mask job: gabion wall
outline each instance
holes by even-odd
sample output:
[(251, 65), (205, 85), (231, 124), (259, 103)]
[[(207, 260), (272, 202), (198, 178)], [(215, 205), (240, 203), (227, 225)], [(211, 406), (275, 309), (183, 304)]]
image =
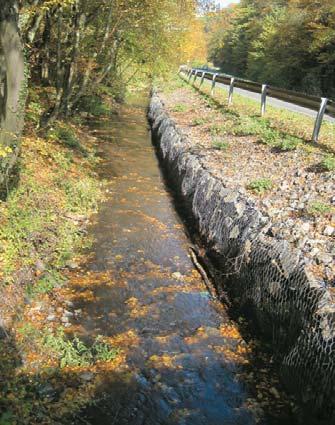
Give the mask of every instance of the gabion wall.
[(261, 333), (271, 338), (273, 349), (280, 364), (282, 378), (286, 385), (299, 396), (302, 401), (318, 417), (326, 419), (326, 423), (335, 424), (335, 296), (322, 282), (313, 281), (305, 274), (302, 257), (299, 252), (293, 251), (287, 243), (266, 235), (263, 231), (265, 220), (252, 202), (237, 191), (230, 190), (222, 180), (212, 175), (210, 170), (203, 166), (201, 158), (166, 113), (163, 105), (156, 93), (153, 93), (149, 110), (149, 118), (152, 127), (153, 137), (157, 144), (160, 155), (183, 198), (191, 210), (199, 233), (222, 276), (218, 284), (228, 295), (234, 306), (249, 312)]

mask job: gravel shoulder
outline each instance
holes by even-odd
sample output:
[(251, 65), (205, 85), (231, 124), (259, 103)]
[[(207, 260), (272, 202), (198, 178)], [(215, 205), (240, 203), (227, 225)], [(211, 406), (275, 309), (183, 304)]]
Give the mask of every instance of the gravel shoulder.
[(236, 134), (230, 120), (233, 114), (235, 125), (243, 116), (243, 112), (219, 106), (187, 85), (177, 81), (159, 93), (167, 110), (178, 126), (188, 138), (192, 146), (201, 154), (203, 161), (214, 174), (222, 179), (228, 187), (238, 190), (254, 202), (264, 216), (268, 218), (266, 232), (270, 236), (288, 241), (292, 247), (297, 248), (303, 253), (306, 271), (313, 280), (323, 281), (330, 286), (335, 286), (335, 170), (325, 171), (319, 167), (325, 152), (303, 140), (294, 150), (280, 151), (266, 144), (261, 143), (258, 136)]

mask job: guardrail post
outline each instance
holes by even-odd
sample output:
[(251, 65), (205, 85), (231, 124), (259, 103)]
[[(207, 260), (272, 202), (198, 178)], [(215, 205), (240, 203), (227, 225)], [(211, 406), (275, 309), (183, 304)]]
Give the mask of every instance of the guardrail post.
[(198, 74), (198, 71), (195, 71), (195, 76), (194, 77), (193, 84), (195, 84)]
[(328, 100), (328, 98), (321, 98), (321, 101), (320, 108), (317, 115), (313, 132), (312, 141), (316, 143), (318, 142), (319, 135), (321, 128), (322, 123), (324, 115), (326, 111)]
[(233, 76), (230, 81), (229, 93), (228, 100), (228, 105), (229, 107), (232, 103), (233, 97), (234, 85), (235, 79)]
[(213, 74), (212, 82), (211, 91), (211, 96), (215, 95), (214, 94), (216, 81), (216, 78), (218, 74)]
[(192, 70), (191, 68), (190, 73), (188, 77), (188, 82), (190, 82), (191, 77), (193, 73), (193, 68)]
[(201, 87), (204, 81), (204, 78), (206, 74), (205, 70), (204, 72), (203, 70), (201, 79), (200, 83), (199, 88)]
[(261, 116), (263, 117), (265, 115), (266, 107), (267, 87), (268, 88), (267, 84), (263, 84), (262, 86), (261, 99)]

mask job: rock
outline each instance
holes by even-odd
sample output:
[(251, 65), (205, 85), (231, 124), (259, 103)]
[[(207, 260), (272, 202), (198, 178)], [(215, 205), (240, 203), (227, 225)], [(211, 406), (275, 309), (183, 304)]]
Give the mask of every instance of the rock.
[(94, 376), (95, 375), (91, 372), (87, 371), (88, 372), (84, 372), (81, 374), (79, 376), (80, 379), (86, 382), (88, 382), (92, 380), (93, 380)]
[(271, 387), (269, 391), (270, 393), (274, 395), (275, 398), (279, 399), (280, 397), (280, 395), (277, 389), (273, 387)]
[(63, 317), (70, 318), (74, 316), (74, 313), (71, 312), (67, 310), (64, 310)]
[(308, 233), (310, 230), (310, 224), (308, 222), (304, 222), (301, 226), (301, 230), (305, 233)]
[(334, 234), (335, 230), (335, 228), (333, 226), (327, 225), (324, 230), (323, 233), (326, 236), (332, 236)]
[(45, 319), (48, 321), (55, 321), (56, 319), (56, 315), (52, 314), (51, 314)]
[(310, 255), (313, 257), (315, 257), (319, 254), (320, 250), (318, 248), (314, 247), (310, 252)]
[(57, 393), (56, 391), (50, 383), (46, 383), (45, 385), (41, 384), (38, 389), (38, 393), (41, 398), (55, 399), (56, 395), (57, 397)]
[(321, 263), (325, 264), (329, 264), (333, 262), (333, 260), (332, 256), (329, 255), (325, 253), (321, 253), (323, 254), (319, 254), (317, 258), (318, 262)]
[(239, 228), (236, 224), (231, 231), (229, 235), (229, 239), (235, 239), (239, 236), (240, 232)]
[(35, 264), (36, 270), (40, 272), (44, 272), (46, 269), (46, 267), (44, 263), (42, 262), (44, 261), (38, 260), (37, 260)]
[(180, 272), (174, 272), (173, 274), (172, 272), (172, 276), (174, 279), (181, 280), (182, 280), (183, 276)]
[(78, 268), (79, 266), (76, 262), (72, 261), (68, 261), (66, 264), (66, 267), (72, 270), (74, 270)]
[(147, 389), (151, 386), (150, 385), (148, 381), (143, 375), (136, 374), (135, 373), (134, 378), (138, 384), (139, 384), (142, 389)]

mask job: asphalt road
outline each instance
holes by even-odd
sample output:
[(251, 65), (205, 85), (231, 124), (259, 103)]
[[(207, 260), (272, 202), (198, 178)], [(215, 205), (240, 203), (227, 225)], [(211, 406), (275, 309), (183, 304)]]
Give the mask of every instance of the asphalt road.
[[(277, 108), (285, 109), (294, 112), (303, 114), (311, 117), (316, 119), (317, 112), (311, 109), (306, 108), (268, 96), (267, 97), (267, 104)], [(235, 87), (233, 92), (240, 95), (256, 101), (261, 103), (261, 95), (259, 94)], [(229, 86), (222, 83), (216, 83), (216, 88), (223, 88), (227, 90), (227, 97), (228, 95)], [(335, 122), (335, 118), (325, 114), (324, 119), (330, 122)], [(208, 80), (204, 80), (204, 83), (211, 85), (211, 81)], [(199, 76), (196, 83), (198, 84), (200, 80), (199, 81)]]

